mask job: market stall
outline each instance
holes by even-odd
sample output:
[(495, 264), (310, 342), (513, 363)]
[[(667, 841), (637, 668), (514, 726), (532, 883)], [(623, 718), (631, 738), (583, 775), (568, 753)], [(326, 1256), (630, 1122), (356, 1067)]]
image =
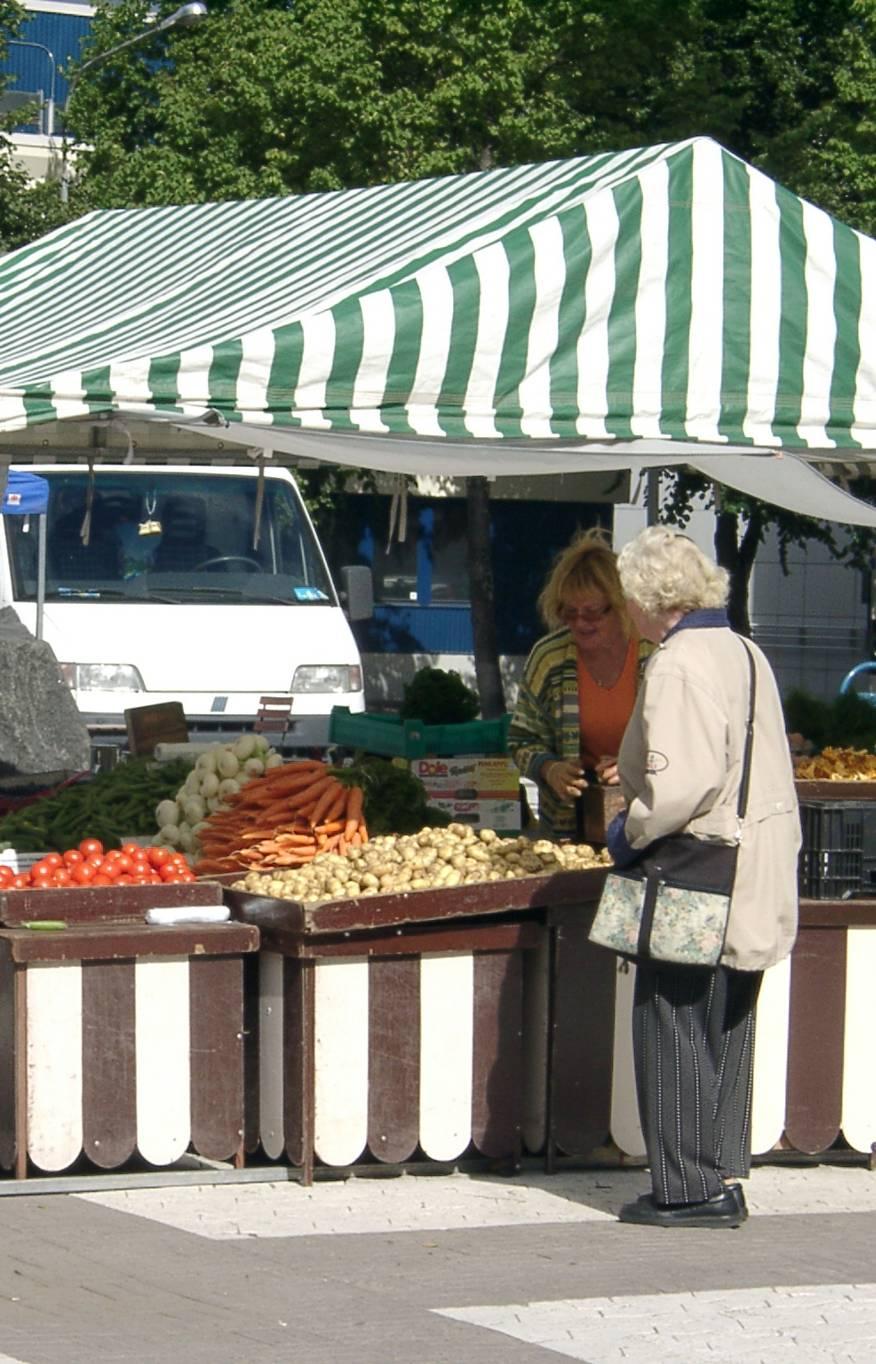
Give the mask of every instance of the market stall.
[(96, 1170), (118, 1169), (137, 1159), (149, 1166), (170, 1167), (189, 1150), (211, 1160), (243, 1162), (243, 959), (258, 948), (258, 930), (224, 920), (221, 887), (206, 883), (2, 891), (0, 898), (0, 1166), (17, 1177), (68, 1170), (83, 1158)]
[(247, 1147), (301, 1167), (305, 1181), (312, 1177), (314, 1162), (337, 1167), (376, 1162), (399, 1164), (418, 1159), (448, 1164), (466, 1156), (513, 1162), (524, 1150), (527, 1129), (543, 1126), (547, 1053), (544, 909), (551, 904), (581, 904), (598, 893), (602, 872), (590, 870), (527, 876), (518, 880), (301, 904), (239, 889), (225, 890), (234, 915), (259, 927), (262, 943), (257, 981), (253, 977), (247, 1030), (249, 1065)]
[[(148, 438), (134, 442), (132, 423), (162, 422), (216, 442), (216, 457), (311, 459), (402, 474), (499, 476), (686, 466), (768, 502), (849, 525), (875, 525), (876, 513), (815, 469), (868, 463), (876, 446), (876, 360), (866, 341), (876, 326), (876, 245), (705, 138), (413, 183), (276, 199), (90, 214), (5, 257), (0, 297), (0, 459), (39, 459), (44, 436), (94, 462), (115, 437), (114, 458), (148, 458)], [(257, 1062), (260, 1118), (249, 1139), (305, 1165), (321, 1155), (346, 1163), (376, 1144), (401, 1154), (427, 1126), (411, 1097), (398, 1099), (409, 1135), (387, 1138), (395, 1119), (363, 1125), (365, 1056), (377, 1074), (384, 1051), (368, 999), (376, 1020), (417, 987), (431, 1017), (432, 960), (449, 962), (446, 993), (462, 990), (474, 1014), (490, 996), (485, 971), (523, 973), (521, 1013), (526, 1099), (517, 1112), (528, 1150), (589, 1151), (610, 1133), (622, 1151), (637, 1148), (625, 1038), (630, 979), (585, 945), (581, 917), (539, 920), (568, 906), (547, 901), (524, 912), (537, 919), (538, 937), (496, 938), (507, 903), (484, 926), (463, 918), (437, 956), (415, 945), (410, 927), (386, 934), (378, 972), (363, 934), (322, 945), (336, 956), (319, 958), (314, 929), (284, 929), (262, 957), (262, 1013)], [(330, 1105), (348, 1048), (318, 1042), (337, 1034), (354, 997), (357, 1113), (352, 1129), (335, 1143)], [(867, 962), (869, 924), (865, 921), (811, 940)], [(445, 1158), (484, 1127), (471, 1117), (431, 1147)], [(802, 1019), (809, 986), (789, 986), (778, 1018)], [(792, 972), (805, 981), (806, 929)], [(412, 958), (389, 951), (390, 938), (406, 941)], [(306, 1033), (312, 1044), (305, 1057), (295, 1039)], [(222, 864), (227, 848), (218, 837), (213, 850)], [(338, 1000), (334, 984), (356, 981)]]

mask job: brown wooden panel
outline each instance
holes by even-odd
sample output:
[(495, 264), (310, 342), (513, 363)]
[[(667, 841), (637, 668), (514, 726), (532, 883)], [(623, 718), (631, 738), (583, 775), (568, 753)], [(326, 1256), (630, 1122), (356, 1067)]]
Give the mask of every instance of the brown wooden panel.
[(83, 1151), (94, 1163), (104, 1169), (117, 1168), (131, 1158), (136, 1146), (135, 962), (128, 961), (84, 962), (82, 968), (83, 1125)]
[(802, 899), (799, 904), (799, 925), (811, 928), (821, 927), (834, 929), (846, 926), (853, 927), (876, 927), (876, 897), (856, 899), (823, 901)]
[(222, 888), (215, 882), (199, 881), (175, 884), (134, 886), (121, 885), (9, 890), (0, 891), (0, 923), (13, 927), (24, 922), (48, 919), (65, 920), (70, 924), (98, 923), (106, 920), (141, 922), (146, 909), (172, 905), (200, 906), (222, 904)]
[(192, 958), (190, 965), (191, 1133), (194, 1149), (207, 1159), (226, 1160), (239, 1154), (243, 1140), (243, 1103), (244, 1099), (242, 961), (239, 957)]
[(40, 961), (108, 961), (139, 957), (188, 956), (235, 954), (257, 951), (259, 943), (258, 930), (250, 925), (231, 923), (214, 925), (138, 926), (128, 923), (105, 924), (54, 930), (3, 929), (0, 935), (9, 941), (13, 961), (26, 963)]
[(841, 1117), (847, 935), (843, 929), (803, 929), (799, 933), (791, 961), (789, 1040), (786, 1115), (786, 1137), (795, 1149), (810, 1154), (822, 1152), (831, 1146), (839, 1134)]
[(243, 988), (244, 1050), (244, 1104), (245, 1150), (249, 1153), (255, 1152), (260, 1144), (260, 1085), (259, 1078), (260, 958), (257, 954), (242, 957)]
[(301, 903), (256, 895), (226, 887), (225, 898), (236, 917), (264, 928), (274, 928), (305, 935), (383, 929), (399, 924), (470, 918), (559, 905), (598, 901), (606, 874), (605, 867), (585, 870), (526, 876), (516, 880), (478, 883), (452, 888), (428, 889), (332, 901)]
[(822, 800), (851, 800), (855, 801), (876, 800), (876, 781), (797, 780), (795, 786), (799, 800), (815, 799)]
[(484, 1154), (491, 1157), (517, 1157), (521, 1148), (523, 1091), (522, 1062), (522, 951), (501, 953), (476, 953), (474, 957), (474, 1007), (472, 1136), (475, 1146)]
[(152, 755), (158, 743), (186, 743), (189, 739), (187, 722), (183, 706), (178, 702), (166, 702), (129, 708), (124, 711), (129, 751), (135, 756)]
[(556, 928), (552, 963), (553, 987), (549, 1049), (549, 1141), (569, 1155), (584, 1155), (607, 1141), (610, 1125), (612, 1077), (616, 957), (587, 941), (586, 919)]
[(287, 957), (283, 962), (284, 1022), (283, 1060), (284, 1070), (284, 1126), (287, 1156), (294, 1165), (304, 1166), (312, 1162), (313, 1128), (313, 1060), (314, 1048), (313, 1025), (313, 966)]
[(0, 1167), (10, 1171), (15, 1165), (16, 1147), (15, 1120), (16, 1116), (15, 1071), (15, 1051), (17, 1042), (23, 1043), (23, 1039), (17, 1039), (15, 1023), (15, 969), (6, 943), (0, 943)]
[(419, 929), (369, 934), (345, 934), (308, 940), (296, 935), (272, 929), (262, 929), (262, 944), (265, 949), (305, 959), (319, 960), (345, 956), (368, 957), (412, 956), (431, 953), (509, 950), (536, 946), (543, 930), (540, 923), (531, 920), (524, 923), (481, 922), (426, 925)]
[(372, 960), (369, 966), (368, 1146), (375, 1157), (386, 1162), (400, 1162), (409, 1158), (417, 1146), (419, 1126), (420, 1032), (420, 963), (417, 958), (398, 958)]

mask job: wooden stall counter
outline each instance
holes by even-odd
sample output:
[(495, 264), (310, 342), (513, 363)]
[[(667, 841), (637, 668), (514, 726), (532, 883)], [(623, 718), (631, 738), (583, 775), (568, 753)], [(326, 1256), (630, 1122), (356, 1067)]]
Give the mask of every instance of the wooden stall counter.
[(176, 906), (182, 912), (222, 906), (222, 888), (214, 883), (109, 887), (3, 892), (0, 904), (0, 1166), (21, 1179), (32, 1171), (57, 1174), (85, 1158), (97, 1169), (119, 1169), (136, 1156), (156, 1167), (173, 1165), (189, 1148), (208, 1159), (243, 1161), (243, 959), (258, 950), (258, 929), (240, 922), (151, 925), (144, 921), (148, 909)]
[[(758, 1006), (753, 1085), (752, 1154), (764, 1157), (777, 1150), (814, 1156), (826, 1154), (838, 1144), (873, 1160), (876, 1149), (876, 1085), (874, 1081), (873, 1038), (876, 1033), (876, 898), (823, 900), (801, 899), (798, 938), (791, 956), (765, 973)], [(631, 1023), (635, 969), (587, 941), (593, 905), (581, 908), (556, 907), (548, 914), (551, 936), (552, 1015), (546, 1152), (549, 1168), (556, 1156), (592, 1157), (598, 1150), (616, 1149), (621, 1158), (642, 1158), (646, 1150), (637, 1111), (631, 1041)]]
[(513, 1161), (519, 1156), (529, 1127), (543, 1129), (547, 1051), (547, 933), (544, 914), (551, 905), (574, 905), (598, 898), (605, 872), (603, 868), (343, 900), (297, 903), (226, 888), (226, 898), (236, 917), (259, 927), (263, 946), (247, 994), (247, 1148), (300, 1166), (305, 1183), (312, 1178), (314, 1163), (343, 1168), (362, 1163), (452, 1162), (464, 1156)]

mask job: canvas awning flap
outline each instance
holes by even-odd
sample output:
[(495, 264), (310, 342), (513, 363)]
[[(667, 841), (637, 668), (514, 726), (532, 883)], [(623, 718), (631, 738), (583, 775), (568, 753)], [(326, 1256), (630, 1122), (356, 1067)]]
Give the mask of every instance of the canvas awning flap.
[[(396, 457), (410, 473), (425, 472), (431, 446), (468, 448), (468, 473), (550, 472), (572, 446), (593, 458), (627, 450), (669, 465), (695, 445), (716, 464), (781, 449), (821, 461), (833, 451), (876, 451), (876, 243), (797, 197), (707, 138), (431, 180), (277, 199), (96, 212), (0, 259), (0, 434), (44, 422), (128, 412), (163, 419), (207, 419), (215, 436), (226, 423), (249, 443), (280, 450), (287, 435), (374, 437), (403, 445)], [(333, 460), (342, 442), (322, 439), (318, 458)], [(783, 477), (797, 479), (798, 461), (786, 461)]]
[(46, 479), (35, 474), (21, 470), (10, 469), (5, 472), (5, 486), (0, 503), (0, 512), (4, 515), (22, 515), (41, 514), (47, 510), (49, 495), (49, 485)]

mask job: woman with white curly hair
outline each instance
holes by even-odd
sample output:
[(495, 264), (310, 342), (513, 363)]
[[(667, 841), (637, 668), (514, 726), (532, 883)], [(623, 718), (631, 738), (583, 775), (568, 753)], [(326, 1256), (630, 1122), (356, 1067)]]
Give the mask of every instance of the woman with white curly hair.
[(619, 866), (630, 865), (661, 838), (677, 833), (740, 846), (727, 931), (717, 968), (651, 962), (638, 964), (632, 1024), (638, 1101), (651, 1172), (652, 1192), (621, 1209), (621, 1221), (660, 1226), (734, 1227), (748, 1216), (739, 1178), (749, 1175), (751, 1086), (755, 1005), (763, 971), (790, 953), (796, 935), (799, 818), (783, 715), (773, 672), (762, 651), (746, 640), (754, 664), (755, 708), (747, 810), (739, 827), (737, 807), (750, 696), (750, 667), (745, 645), (730, 629), (725, 609), (729, 578), (689, 538), (663, 526), (648, 527), (619, 553), (618, 568), (631, 619), (642, 637), (659, 645), (649, 661), (617, 761), (626, 808), (608, 830), (608, 847)]

